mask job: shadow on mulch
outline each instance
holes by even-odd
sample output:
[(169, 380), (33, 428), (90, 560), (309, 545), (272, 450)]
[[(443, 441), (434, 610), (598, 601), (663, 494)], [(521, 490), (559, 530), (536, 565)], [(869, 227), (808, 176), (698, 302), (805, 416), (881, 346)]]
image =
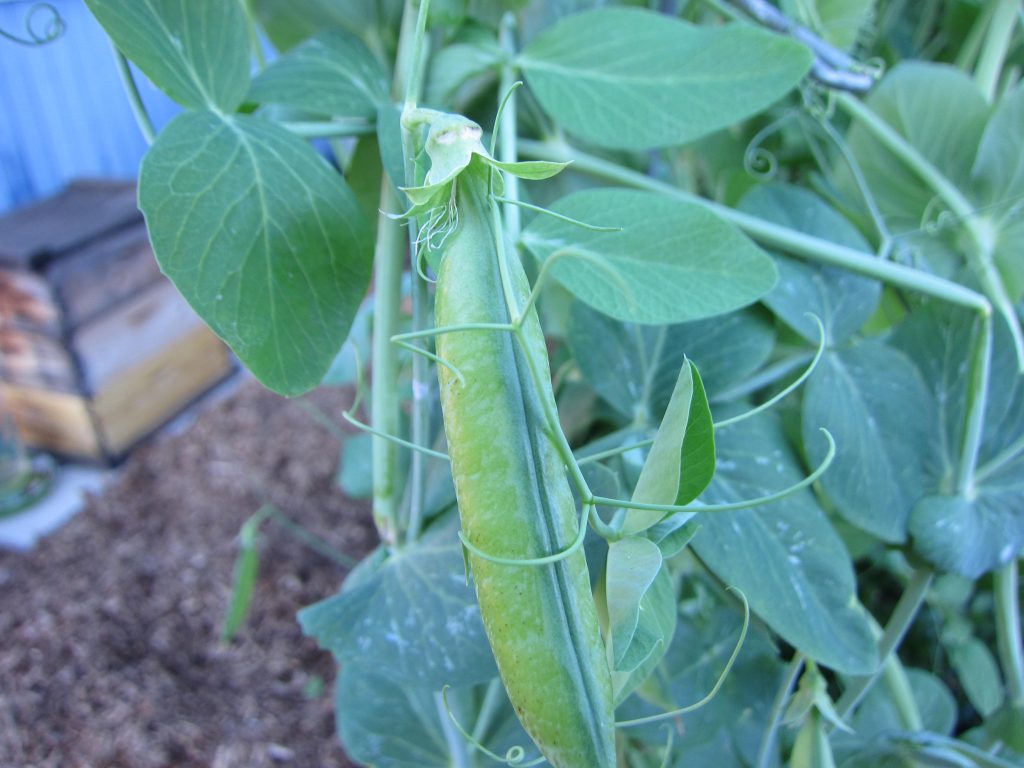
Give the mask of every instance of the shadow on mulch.
[[(296, 401), (285, 400), (248, 381), (236, 394), (205, 411), (183, 435), (155, 440), (137, 450), (102, 496), (92, 499), (82, 513), (29, 554), (0, 552), (0, 766), (44, 768), (199, 768), (329, 767), (350, 765), (335, 737), (332, 695), (335, 662), (299, 632), (295, 611), (335, 592), (345, 573), (337, 564), (297, 542), (271, 521), (264, 524), (259, 578), (250, 615), (236, 642), (224, 647), (218, 639), (228, 602), (239, 528), (264, 502), (269, 502), (340, 551), (359, 558), (376, 543), (367, 505), (345, 499), (334, 483), (340, 446)], [(308, 398), (335, 418), (348, 403), (349, 393), (321, 390)]]

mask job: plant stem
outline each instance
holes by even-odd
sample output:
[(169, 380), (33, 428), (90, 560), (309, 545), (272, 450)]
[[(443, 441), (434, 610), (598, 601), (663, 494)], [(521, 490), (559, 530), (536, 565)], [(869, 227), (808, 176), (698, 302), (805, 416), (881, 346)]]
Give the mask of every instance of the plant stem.
[(873, 674), (853, 679), (836, 704), (836, 710), (839, 716), (845, 718), (856, 706), (882, 673), (890, 656), (899, 645), (913, 621), (928, 592), (933, 576), (932, 570), (922, 568), (913, 572), (907, 585), (890, 618), (879, 641), (879, 649), (880, 665)]
[[(374, 429), (384, 434), (397, 435), (399, 430), (400, 402), (398, 395), (398, 347), (391, 343), (391, 337), (399, 332), (402, 277), (406, 260), (407, 238), (401, 224), (385, 214), (399, 212), (403, 204), (399, 194), (385, 174), (382, 180), (378, 221), (378, 233), (374, 256), (374, 319), (372, 344), (373, 370), (371, 389), (371, 422)], [(372, 443), (373, 483), (373, 517), (382, 542), (389, 546), (395, 546), (399, 540), (397, 519), (398, 499), (398, 454), (396, 444), (382, 437), (374, 436)], [(416, 40), (419, 24), (414, 25), (413, 0), (406, 0), (402, 21), (392, 92), (396, 98), (406, 95), (411, 74), (416, 70), (414, 53), (422, 42)]]
[(887, 687), (892, 698), (904, 730), (911, 731), (919, 731), (924, 730), (924, 724), (905, 669), (896, 654), (889, 656), (884, 665), (883, 676)]
[[(399, 223), (385, 214), (401, 210), (400, 196), (385, 175), (382, 180), (377, 238), (374, 256), (374, 316), (372, 346), (373, 364), (371, 388), (371, 423), (374, 429), (385, 434), (398, 435), (400, 404), (397, 390), (399, 368), (398, 347), (391, 343), (391, 337), (399, 331), (400, 317), (401, 285), (406, 253), (406, 235)], [(398, 452), (395, 443), (375, 435), (372, 440), (373, 492), (373, 517), (382, 542), (388, 545), (397, 544), (398, 468)]]
[[(427, 357), (414, 354), (412, 361), (412, 395), (410, 433), (411, 442), (424, 447), (429, 442), (429, 367)], [(421, 0), (414, 33), (411, 60), (408, 64), (408, 76), (404, 83), (396, 80), (396, 95), (400, 86), (404, 92), (404, 110), (414, 109), (421, 93), (425, 68), (426, 28), (429, 0)], [(423, 527), (426, 479), (424, 456), (420, 451), (414, 451), (411, 457), (409, 483), (409, 510), (404, 533), (404, 542), (409, 543), (417, 540)], [(412, 280), (413, 331), (423, 330), (429, 326), (429, 297), (426, 283), (414, 276)], [(409, 186), (416, 186), (416, 149), (414, 133), (402, 125), (402, 140), (405, 182)], [(411, 265), (416, 265), (418, 258), (418, 228), (414, 222), (408, 222), (408, 248)], [(411, 18), (411, 4), (406, 5), (407, 18)], [(416, 269), (411, 269), (410, 274), (416, 275)]]
[(128, 98), (133, 115), (143, 136), (148, 144), (152, 145), (156, 138), (156, 131), (146, 108), (143, 102), (127, 58), (115, 46), (114, 50), (115, 59), (122, 84)]
[(892, 285), (921, 293), (977, 312), (991, 313), (991, 305), (986, 297), (959, 284), (909, 267), (879, 259), (875, 255), (844, 246), (785, 227), (705, 199), (612, 162), (584, 153), (563, 142), (549, 141), (542, 142), (519, 139), (519, 149), (523, 154), (536, 158), (573, 163), (573, 169), (636, 188), (662, 193), (681, 200), (702, 205), (762, 243), (811, 260), (844, 268), (853, 272), (878, 279)]
[(995, 99), (1001, 71), (1012, 40), (1020, 0), (994, 0), (988, 4), (994, 6), (985, 42), (981, 49), (980, 57), (975, 74), (975, 81), (988, 102), (992, 103)]
[(836, 103), (868, 130), (873, 136), (940, 196), (963, 226), (971, 245), (967, 255), (985, 292), (1006, 321), (1013, 338), (1020, 371), (1024, 372), (1024, 337), (1014, 305), (993, 262), (993, 252), (996, 234), (985, 220), (977, 215), (972, 205), (956, 186), (951, 182), (915, 147), (861, 101), (847, 94), (836, 94)]
[[(515, 38), (516, 24), (515, 16), (511, 13), (506, 13), (502, 19), (499, 34), (500, 45), (507, 58), (501, 69), (499, 97), (509, 95), (501, 116), (501, 125), (494, 128), (500, 133), (500, 159), (504, 162), (514, 162), (518, 161), (517, 140), (517, 101), (515, 93), (511, 93), (517, 74), (513, 63), (516, 53), (516, 42)], [(521, 212), (518, 206), (513, 203), (506, 203), (503, 207), (503, 218), (507, 232), (512, 242), (518, 242), (521, 229)], [(510, 173), (504, 173), (505, 196), (512, 201), (519, 201), (519, 178)]]
[(305, 138), (340, 138), (360, 135), (373, 134), (376, 130), (376, 125), (362, 118), (343, 118), (327, 121), (296, 121), (280, 123), (282, 127), (300, 137)]
[(1011, 704), (1016, 707), (1024, 706), (1024, 645), (1022, 638), (1020, 613), (1018, 571), (1018, 561), (1014, 560), (994, 573), (995, 620), (997, 635), (997, 648)]
[(956, 56), (955, 65), (962, 70), (969, 71), (974, 68), (980, 48), (994, 11), (994, 4), (986, 3), (980, 10), (969, 32)]
[(804, 655), (798, 652), (794, 656), (789, 665), (782, 685), (779, 689), (773, 703), (767, 726), (759, 747), (756, 764), (756, 768), (771, 768), (775, 751), (776, 736), (786, 704), (804, 665)]

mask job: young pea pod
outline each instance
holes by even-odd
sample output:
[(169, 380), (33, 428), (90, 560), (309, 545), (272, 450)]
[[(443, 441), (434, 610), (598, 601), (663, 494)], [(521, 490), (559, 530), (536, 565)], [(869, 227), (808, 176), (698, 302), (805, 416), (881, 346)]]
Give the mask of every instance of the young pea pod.
[[(462, 380), (448, 367), (438, 366), (443, 414), (464, 536), (474, 548), (495, 557), (515, 560), (536, 559), (567, 549), (577, 537), (579, 521), (563, 464), (544, 414), (554, 412), (546, 345), (536, 313), (531, 309), (522, 327), (521, 342), (512, 333), (498, 330), (465, 330), (438, 335), (437, 354), (461, 373)], [(554, 768), (613, 768), (616, 764), (612, 687), (582, 547), (569, 556), (547, 564), (503, 564), (471, 553), (469, 558), (483, 622), (510, 699), (525, 729)], [(439, 272), (436, 301), (436, 326), (511, 323), (509, 301), (522, 308), (528, 296), (528, 283), (517, 258), (508, 258), (504, 284), (497, 240), (502, 237), (487, 184), (488, 165), (474, 158), (467, 163), (454, 188), (458, 225), (446, 240)]]

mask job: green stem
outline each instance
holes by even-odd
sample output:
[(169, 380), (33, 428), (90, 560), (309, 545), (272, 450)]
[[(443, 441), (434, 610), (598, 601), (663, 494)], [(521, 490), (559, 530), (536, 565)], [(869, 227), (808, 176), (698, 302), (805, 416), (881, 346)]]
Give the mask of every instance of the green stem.
[(347, 569), (353, 569), (357, 564), (359, 560), (337, 550), (325, 541), (291, 519), (275, 507), (268, 505), (263, 508), (268, 516), (281, 526), (290, 534), (314, 551), (331, 560), (337, 564)]
[(1018, 576), (1018, 562), (1014, 560), (994, 573), (995, 620), (997, 635), (997, 648), (1011, 704), (1016, 707), (1024, 707), (1024, 646), (1021, 627)]
[(980, 57), (975, 74), (975, 81), (988, 102), (992, 103), (995, 99), (1000, 76), (1013, 36), (1019, 4), (1019, 0), (996, 0), (988, 5), (994, 5), (985, 42), (981, 49)]
[(960, 69), (967, 72), (974, 68), (984, 38), (994, 11), (994, 3), (986, 3), (980, 10), (969, 32), (956, 56), (955, 65)]
[(143, 102), (127, 58), (115, 47), (115, 59), (121, 81), (129, 101), (133, 115), (147, 143), (151, 145), (156, 140), (156, 131), (146, 108)]
[[(406, 60), (407, 72), (404, 82), (399, 77), (395, 83), (395, 96), (402, 90), (405, 110), (414, 110), (423, 87), (426, 53), (426, 24), (429, 11), (429, 0), (421, 0), (414, 30), (411, 60)], [(431, 388), (428, 379), (430, 371), (426, 355), (414, 355), (412, 362), (412, 399), (410, 419), (410, 437), (413, 444), (424, 447), (429, 441), (429, 395)], [(423, 452), (416, 450), (411, 455), (409, 483), (409, 507), (404, 536), (405, 543), (414, 542), (420, 535), (425, 515), (426, 473)], [(425, 281), (412, 278), (412, 326), (414, 331), (427, 328), (430, 324), (428, 287)], [(415, 186), (419, 181), (416, 177), (416, 143), (413, 131), (402, 124), (402, 140), (405, 182), (407, 186)], [(419, 230), (415, 222), (408, 222), (408, 249), (411, 266), (417, 264)], [(406, 3), (406, 18), (411, 18), (412, 8), (411, 3)], [(416, 270), (411, 268), (410, 273), (415, 275)]]
[(373, 134), (376, 130), (375, 124), (362, 118), (340, 118), (335, 120), (325, 121), (292, 121), (281, 123), (282, 127), (301, 138), (341, 138), (362, 135)]
[[(502, 19), (499, 34), (499, 41), (502, 49), (506, 56), (506, 62), (502, 65), (499, 96), (509, 95), (502, 113), (500, 126), (495, 126), (500, 138), (500, 159), (504, 162), (518, 162), (517, 141), (517, 102), (516, 95), (512, 90), (516, 81), (517, 72), (513, 63), (516, 55), (516, 21), (513, 13), (506, 13)], [(503, 217), (506, 229), (512, 242), (518, 242), (521, 229), (521, 212), (515, 203), (505, 203), (503, 210)], [(510, 173), (503, 173), (505, 196), (511, 201), (519, 201), (519, 178)]]
[(880, 660), (879, 666), (873, 674), (853, 679), (836, 704), (836, 710), (839, 716), (845, 719), (857, 705), (883, 672), (890, 656), (899, 645), (912, 623), (926, 596), (934, 575), (929, 569), (922, 568), (913, 572), (879, 640), (878, 649)]
[(573, 169), (635, 188), (662, 193), (681, 200), (702, 205), (763, 244), (818, 262), (840, 267), (903, 288), (921, 293), (977, 312), (991, 313), (991, 305), (986, 297), (959, 284), (909, 267), (879, 259), (875, 255), (844, 246), (785, 227), (705, 199), (612, 162), (590, 155), (561, 142), (519, 139), (519, 148), (523, 154), (536, 158), (573, 163)]
[(777, 755), (775, 751), (776, 736), (786, 704), (804, 665), (804, 657), (802, 653), (796, 652), (787, 669), (787, 673), (775, 697), (766, 728), (759, 747), (756, 764), (756, 768), (770, 768), (777, 763)]
[(915, 147), (861, 101), (847, 94), (836, 94), (836, 102), (934, 191), (940, 196), (963, 227), (970, 241), (967, 256), (986, 294), (1005, 320), (1013, 338), (1020, 370), (1024, 372), (1024, 335), (1014, 305), (993, 262), (995, 234), (990, 224), (976, 213), (972, 205), (956, 186), (951, 182)]
[[(371, 425), (376, 431), (388, 435), (398, 435), (401, 403), (398, 394), (399, 363), (397, 346), (391, 343), (391, 338), (399, 332), (402, 277), (407, 255), (407, 235), (400, 223), (386, 214), (402, 211), (404, 201), (385, 175), (382, 181), (378, 221), (378, 232), (374, 258), (374, 321), (372, 345), (373, 371), (371, 390)], [(376, 434), (372, 441), (373, 485), (373, 516), (381, 539), (386, 545), (393, 546), (399, 543), (398, 516), (398, 452), (396, 443)], [(414, 73), (423, 71), (415, 56), (422, 48), (427, 0), (421, 4), (419, 16), (415, 13), (413, 0), (406, 0), (398, 48), (392, 94), (397, 98), (407, 96), (415, 80)]]
[[(400, 423), (400, 402), (398, 394), (398, 377), (399, 371), (398, 348), (390, 341), (400, 328), (401, 283), (406, 254), (406, 235), (399, 223), (385, 214), (400, 210), (402, 203), (397, 191), (385, 177), (382, 181), (377, 241), (374, 256), (374, 319), (372, 345), (373, 365), (371, 389), (371, 424), (376, 431), (397, 436)], [(372, 440), (373, 487), (373, 515), (381, 540), (388, 545), (397, 544), (398, 472), (398, 451), (395, 443), (375, 435)]]
[(883, 676), (885, 682), (894, 703), (903, 728), (908, 731), (919, 731), (924, 730), (924, 724), (905, 669), (896, 654), (889, 656), (884, 665)]

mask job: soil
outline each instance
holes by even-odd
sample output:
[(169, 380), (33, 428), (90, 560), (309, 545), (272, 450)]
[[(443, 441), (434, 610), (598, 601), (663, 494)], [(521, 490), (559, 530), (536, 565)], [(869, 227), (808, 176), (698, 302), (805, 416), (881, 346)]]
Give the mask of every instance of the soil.
[(0, 552), (0, 765), (4, 768), (264, 768), (268, 766), (327, 768), (350, 765), (338, 743), (333, 718), (332, 684), (336, 669), (333, 659), (302, 635), (294, 616), (298, 609), (334, 593), (345, 575), (344, 567), (299, 542), (272, 520), (264, 522), (258, 582), (248, 620), (236, 639), (225, 646), (219, 637), (229, 601), (239, 528), (263, 503), (270, 503), (338, 551), (359, 558), (377, 543), (366, 504), (346, 499), (336, 487), (339, 440), (309, 415), (310, 402), (337, 421), (350, 396), (344, 391), (319, 391), (299, 402), (275, 396), (248, 380), (231, 396), (211, 406), (181, 435), (154, 439), (136, 450), (101, 496), (90, 499), (85, 510), (30, 553)]

